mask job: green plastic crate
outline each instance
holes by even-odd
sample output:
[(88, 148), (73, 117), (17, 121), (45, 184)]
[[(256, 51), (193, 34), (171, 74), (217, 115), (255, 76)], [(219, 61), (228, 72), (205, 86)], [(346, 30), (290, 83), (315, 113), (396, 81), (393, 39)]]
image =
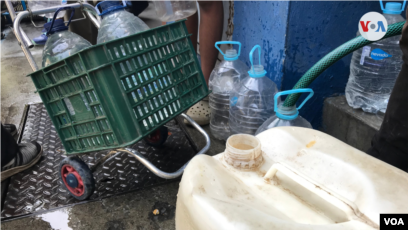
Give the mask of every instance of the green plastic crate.
[(174, 23), (102, 44), (93, 46), (54, 64), (44, 68), (29, 75), (32, 79), (57, 131), (67, 153), (71, 155), (93, 151), (123, 147), (135, 143), (169, 121), (177, 116), (209, 94), (208, 90), (187, 31), (184, 21)]

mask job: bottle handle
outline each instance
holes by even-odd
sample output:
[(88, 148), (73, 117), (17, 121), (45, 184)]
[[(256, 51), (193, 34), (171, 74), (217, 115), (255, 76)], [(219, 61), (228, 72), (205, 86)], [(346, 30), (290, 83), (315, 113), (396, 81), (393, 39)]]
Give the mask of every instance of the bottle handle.
[[(401, 10), (399, 10), (399, 12), (403, 12), (405, 8), (406, 2), (406, 0), (404, 0), (402, 6)], [(383, 4), (383, 1), (381, 0), (379, 0), (381, 7), (381, 8), (384, 12), (385, 8)]]
[(306, 175), (298, 171), (286, 164), (282, 162), (278, 162), (273, 164), (267, 172), (263, 178), (265, 182), (270, 182), (276, 175), (278, 171), (283, 174), (301, 186), (307, 191), (311, 192), (338, 209), (343, 211), (346, 215), (348, 220), (352, 220), (358, 218), (355, 213), (360, 213), (356, 204), (346, 198), (327, 188), (323, 186), (319, 183)]
[(75, 8), (71, 7), (63, 7), (58, 9), (57, 9), (54, 14), (51, 24), (51, 25), (46, 34), (48, 36), (50, 32), (53, 27), (55, 21), (58, 14), (61, 10), (66, 10), (71, 9), (72, 11), (71, 10), (71, 15), (68, 22), (66, 26), (68, 27), (69, 25), (70, 24), (75, 12)]
[(255, 78), (264, 77), (266, 74), (267, 73), (265, 69), (264, 68), (262, 72), (255, 72), (253, 61), (253, 54), (258, 48), (259, 60), (259, 64), (261, 67), (261, 47), (259, 45), (255, 45), (252, 49), (249, 54), (250, 64), (251, 62), (251, 67), (248, 73), (250, 77)]
[(297, 109), (298, 110), (300, 110), (307, 101), (314, 95), (314, 91), (312, 89), (308, 88), (304, 89), (297, 89), (284, 91), (276, 93), (274, 97), (274, 111), (277, 112), (277, 100), (280, 96), (285, 95), (297, 93), (310, 93), (308, 96)]
[(238, 45), (239, 47), (238, 52), (238, 56), (240, 56), (241, 48), (241, 43), (236, 41), (219, 41), (221, 42), (216, 42), (215, 44), (215, 48), (218, 49), (221, 54), (225, 57), (225, 55), (220, 48), (219, 46), (218, 48), (218, 45), (225, 44), (229, 44)]
[(250, 52), (249, 57), (251, 65), (252, 68), (253, 66), (253, 54), (258, 47), (259, 59), (259, 65), (261, 65), (261, 49), (260, 45), (255, 45)]

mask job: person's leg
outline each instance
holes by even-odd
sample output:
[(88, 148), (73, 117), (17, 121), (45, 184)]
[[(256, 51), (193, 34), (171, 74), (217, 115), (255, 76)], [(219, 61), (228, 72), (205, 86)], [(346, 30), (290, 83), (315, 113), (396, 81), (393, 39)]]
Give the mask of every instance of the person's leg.
[(15, 158), (18, 150), (18, 146), (13, 136), (1, 125), (1, 166), (2, 168), (11, 161)]
[[(218, 51), (214, 46), (216, 42), (221, 40), (223, 27), (223, 6), (222, 2), (202, 1), (204, 2), (199, 1), (200, 15), (200, 24), (199, 28), (200, 46), (201, 68), (207, 84), (211, 73), (217, 61)], [(190, 108), (187, 113), (192, 119), (200, 125), (207, 125), (210, 120), (210, 109), (208, 99), (207, 97)], [(191, 40), (195, 50), (197, 51), (198, 12), (187, 19), (186, 24), (188, 30), (192, 35)]]
[(396, 81), (395, 85), (391, 94), (383, 122), (380, 129), (373, 138), (371, 148), (366, 152), (369, 154), (392, 165), (408, 172), (408, 108), (407, 110), (408, 102), (408, 29), (408, 25), (406, 22), (402, 33), (402, 37), (400, 41), (400, 46), (403, 52), (403, 57), (404, 63), (401, 71)]
[(218, 55), (218, 50), (214, 46), (216, 42), (221, 40), (222, 36), (223, 26), (223, 3), (220, 1), (199, 1), (200, 13), (199, 41), (200, 46), (201, 66), (205, 80), (206, 80), (207, 84), (211, 73), (216, 63)]
[(38, 143), (34, 141), (30, 143), (25, 143), (17, 144), (12, 135), (1, 125), (1, 180), (2, 181), (10, 177), (15, 174), (25, 170), (31, 167), (38, 162), (41, 157), (42, 153), (42, 147)]
[(197, 47), (198, 29), (198, 25), (199, 21), (198, 18), (198, 14), (196, 11), (196, 13), (190, 16), (185, 22), (188, 31), (191, 35), (190, 38), (195, 51), (198, 53), (197, 51)]

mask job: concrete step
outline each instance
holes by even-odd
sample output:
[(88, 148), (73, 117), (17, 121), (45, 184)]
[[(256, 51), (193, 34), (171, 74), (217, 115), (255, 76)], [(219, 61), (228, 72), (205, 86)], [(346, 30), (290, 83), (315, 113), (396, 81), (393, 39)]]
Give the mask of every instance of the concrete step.
[(383, 116), (363, 112), (361, 109), (354, 109), (348, 105), (345, 96), (340, 96), (336, 97), (332, 97), (328, 98), (324, 101), (322, 126), (320, 130), (352, 146), (364, 152), (368, 150), (371, 145), (371, 140), (373, 136), (379, 129), (383, 120)]

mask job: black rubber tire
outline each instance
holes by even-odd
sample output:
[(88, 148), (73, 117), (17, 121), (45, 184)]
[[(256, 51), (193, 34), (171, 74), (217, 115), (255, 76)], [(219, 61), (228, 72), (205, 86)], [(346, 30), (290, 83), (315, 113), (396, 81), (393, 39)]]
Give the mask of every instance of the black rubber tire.
[[(87, 199), (94, 193), (95, 189), (95, 181), (92, 172), (88, 166), (88, 165), (83, 162), (80, 158), (73, 156), (75, 157), (67, 157), (60, 162), (59, 171), (59, 173), (60, 179), (63, 185), (71, 195), (72, 196), (78, 200), (85, 200)], [(83, 195), (79, 196), (77, 196), (70, 191), (65, 184), (62, 178), (61, 171), (62, 167), (67, 164), (71, 166), (77, 171), (81, 178), (83, 182), (84, 186), (84, 191)]]
[(149, 135), (154, 135), (155, 133), (159, 137), (157, 141), (154, 141), (154, 142), (149, 139), (149, 136), (145, 137), (144, 140), (147, 145), (155, 147), (159, 147), (163, 145), (166, 141), (168, 137), (168, 128), (164, 126), (161, 126), (161, 127), (157, 129)]

